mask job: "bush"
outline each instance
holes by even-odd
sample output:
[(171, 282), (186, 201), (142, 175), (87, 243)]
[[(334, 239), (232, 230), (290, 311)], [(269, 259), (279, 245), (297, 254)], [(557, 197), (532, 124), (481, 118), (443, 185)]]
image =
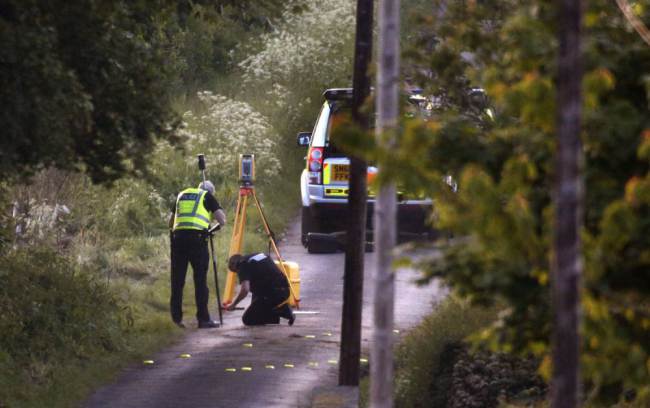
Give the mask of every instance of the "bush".
[(510, 354), (481, 351), (473, 353), (458, 343), (447, 348), (444, 353), (447, 363), (447, 372), (451, 371), (451, 386), (445, 390), (440, 390), (446, 395), (447, 407), (452, 408), (495, 408), (506, 402), (529, 406), (545, 401), (547, 387), (537, 372), (538, 360), (534, 358), (520, 358)]
[(276, 30), (261, 36), (259, 45), (260, 49), (252, 52), (237, 65), (241, 69), (244, 93), (252, 100), (253, 106), (269, 118), (273, 118), (272, 123), (277, 132), (285, 137), (289, 136), (293, 146), (293, 134), (289, 134), (302, 126), (312, 126), (316, 113), (322, 102), (320, 95), (325, 88), (351, 86), (351, 81), (355, 20), (354, 8), (355, 2), (348, 0), (333, 0), (326, 2), (310, 0), (304, 2), (304, 8), (299, 12), (289, 6), (285, 8)]
[(196, 112), (189, 111), (184, 114), (184, 119), (189, 123), (189, 129), (185, 133), (193, 154), (187, 158), (187, 165), (196, 169), (196, 154), (205, 153), (210, 160), (218, 165), (219, 178), (213, 181), (220, 184), (226, 180), (236, 180), (238, 173), (238, 160), (240, 154), (255, 153), (259, 179), (264, 179), (278, 173), (281, 167), (279, 160), (275, 157), (273, 149), (279, 137), (265, 117), (254, 109), (247, 103), (231, 99), (221, 95), (216, 95), (208, 91), (197, 93), (201, 106)]
[[(535, 383), (531, 385), (524, 381), (534, 382), (536, 365), (514, 358), (488, 352), (470, 353), (463, 341), (469, 336), (490, 324), (497, 316), (497, 308), (478, 308), (451, 296), (444, 302), (399, 344), (396, 355), (395, 403), (397, 407), (415, 407), (496, 406), (497, 398), (503, 393), (509, 397), (536, 386), (543, 391), (543, 385)], [(482, 399), (465, 399), (468, 389)], [(499, 381), (492, 381), (496, 377)]]
[[(57, 367), (69, 358), (85, 360), (96, 353), (115, 351), (124, 348), (123, 334), (128, 328), (128, 314), (107, 286), (94, 279), (91, 274), (77, 270), (64, 258), (52, 251), (32, 248), (31, 250), (20, 249), (7, 254), (0, 261), (0, 311), (0, 366), (15, 368), (0, 371), (0, 384), (23, 381), (35, 383), (46, 383), (52, 380)], [(0, 386), (0, 401), (8, 401), (10, 388)]]

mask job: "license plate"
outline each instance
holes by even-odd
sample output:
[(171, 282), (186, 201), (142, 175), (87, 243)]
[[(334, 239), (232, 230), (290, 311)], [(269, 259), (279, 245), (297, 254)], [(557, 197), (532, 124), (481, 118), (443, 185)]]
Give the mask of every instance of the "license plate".
[(348, 181), (349, 178), (348, 165), (334, 164), (332, 167), (332, 180), (337, 181)]
[(344, 188), (326, 188), (325, 190), (325, 194), (329, 196), (334, 196), (343, 197), (347, 196), (348, 192), (348, 188), (346, 187), (342, 187)]

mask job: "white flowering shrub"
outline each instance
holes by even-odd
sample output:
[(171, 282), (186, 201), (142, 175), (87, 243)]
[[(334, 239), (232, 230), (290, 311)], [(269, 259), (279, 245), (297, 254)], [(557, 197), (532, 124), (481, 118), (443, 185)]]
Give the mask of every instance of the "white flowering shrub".
[(255, 84), (262, 80), (269, 80), (290, 87), (295, 79), (302, 78), (317, 82), (335, 78), (342, 78), (350, 75), (351, 47), (355, 24), (355, 9), (354, 2), (350, 0), (330, 0), (326, 2), (318, 0), (305, 1), (305, 10), (297, 13), (289, 6), (283, 13), (280, 25), (276, 31), (262, 36), (261, 40), (263, 45), (261, 51), (249, 56), (238, 64), (244, 70), (243, 79), (245, 84)]
[(351, 72), (355, 26), (355, 2), (351, 0), (305, 0), (303, 10), (297, 13), (291, 5), (286, 8), (275, 31), (261, 36), (261, 50), (253, 53), (239, 63), (245, 88), (249, 93), (261, 89), (265, 90), (264, 95), (259, 95), (266, 103), (267, 107), (275, 111), (283, 110), (291, 120), (302, 113), (302, 106), (312, 106), (313, 98), (329, 87), (343, 87), (351, 85)]
[(58, 238), (65, 233), (65, 219), (70, 213), (70, 209), (64, 204), (56, 203), (53, 205), (45, 201), (38, 201), (34, 199), (30, 199), (26, 206), (22, 206), (17, 202), (13, 203), (12, 217), (16, 226), (15, 231), (16, 237), (23, 242), (33, 242), (51, 237)]
[(266, 178), (277, 174), (281, 168), (281, 164), (274, 150), (278, 137), (267, 118), (255, 110), (247, 103), (231, 99), (208, 91), (197, 93), (201, 106), (197, 111), (189, 111), (184, 114), (184, 119), (188, 125), (182, 131), (183, 136), (188, 140), (186, 144), (191, 155), (187, 155), (187, 165), (196, 169), (196, 154), (201, 153), (205, 154), (210, 163), (214, 163), (219, 173), (218, 180), (224, 177), (234, 180), (238, 173), (239, 154), (255, 154), (256, 160), (256, 169), (260, 178)]

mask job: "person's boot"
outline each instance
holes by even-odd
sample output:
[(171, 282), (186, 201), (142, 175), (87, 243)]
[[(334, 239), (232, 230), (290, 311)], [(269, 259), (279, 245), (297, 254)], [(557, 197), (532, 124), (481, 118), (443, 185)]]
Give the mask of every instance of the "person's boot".
[(289, 306), (285, 304), (282, 308), (280, 314), (280, 316), (286, 319), (288, 319), (288, 323), (291, 327), (294, 323), (295, 321), (295, 315), (292, 310)]
[(198, 328), (201, 329), (207, 329), (216, 328), (220, 327), (220, 324), (217, 322), (212, 320), (208, 320), (206, 321), (199, 321), (198, 324)]

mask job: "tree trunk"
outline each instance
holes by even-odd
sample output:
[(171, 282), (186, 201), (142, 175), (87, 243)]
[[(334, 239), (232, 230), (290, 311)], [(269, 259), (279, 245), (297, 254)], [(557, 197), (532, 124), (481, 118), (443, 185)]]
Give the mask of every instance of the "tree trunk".
[[(359, 375), (361, 332), (363, 288), (364, 258), (366, 237), (367, 164), (359, 158), (350, 157), (349, 206), (349, 221), (345, 262), (341, 344), (340, 348), (339, 385), (350, 385), (357, 386), (359, 382)], [(368, 118), (360, 108), (370, 93), (370, 80), (368, 72), (372, 49), (373, 0), (357, 0), (357, 20), (353, 83), (353, 93), (352, 116), (356, 123), (364, 129), (368, 129)]]
[[(371, 355), (370, 402), (372, 407), (393, 407), (393, 338), (394, 302), (394, 275), (392, 269), (392, 252), (396, 242), (396, 189), (393, 182), (380, 187), (375, 206), (375, 247), (377, 263), (375, 280), (374, 303), (374, 328)], [(389, 148), (395, 144), (398, 121), (399, 63), (400, 58), (399, 39), (399, 0), (381, 0), (379, 14), (379, 50), (376, 100), (377, 116), (376, 136), (379, 144), (385, 148)]]
[(581, 97), (581, 85), (582, 69), (580, 43), (581, 2), (572, 0), (558, 0), (559, 16), (559, 60), (557, 90), (557, 131), (558, 136), (555, 163), (556, 178), (555, 195), (554, 245), (552, 271), (553, 332), (552, 345), (553, 377), (551, 387), (551, 402), (553, 408), (572, 408), (579, 405), (580, 378), (579, 373), (579, 314), (581, 262), (580, 228), (581, 224), (582, 192), (582, 181), (580, 169), (582, 154), (580, 135)]

